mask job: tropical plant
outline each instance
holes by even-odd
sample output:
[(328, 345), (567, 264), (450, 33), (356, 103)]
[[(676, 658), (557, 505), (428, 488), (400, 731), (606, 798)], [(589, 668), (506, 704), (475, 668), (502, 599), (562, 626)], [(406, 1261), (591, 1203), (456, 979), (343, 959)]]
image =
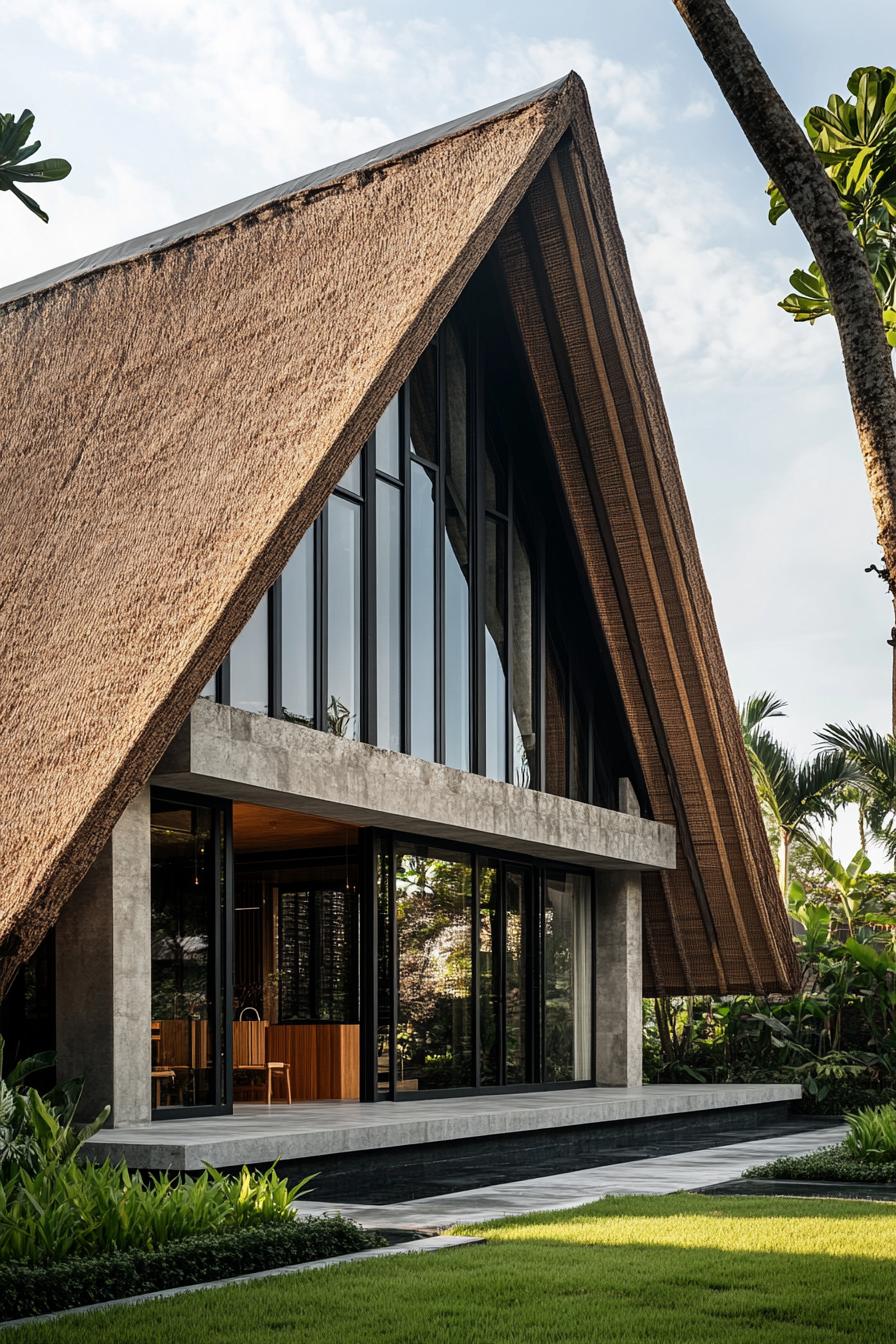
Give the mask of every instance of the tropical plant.
[[(850, 98), (831, 93), (826, 106), (810, 107), (803, 122), (818, 159), (838, 193), (843, 214), (866, 259), (878, 299), (889, 345), (896, 345), (896, 69), (873, 67), (856, 68), (846, 83)], [(779, 306), (797, 321), (813, 321), (832, 312), (831, 296), (819, 266), (814, 260), (806, 270), (797, 269), (790, 278), (795, 291), (784, 298)], [(786, 199), (773, 181), (766, 187), (770, 197), (769, 220), (774, 225), (789, 209)]]
[(787, 892), (789, 883), (790, 853), (794, 839), (812, 844), (816, 838), (816, 827), (820, 822), (831, 820), (842, 805), (842, 788), (857, 776), (857, 770), (843, 749), (831, 748), (801, 762), (764, 726), (768, 719), (782, 716), (786, 703), (769, 693), (763, 692), (749, 698), (740, 708), (742, 733), (759, 799), (778, 852), (778, 871), (782, 892)]
[(857, 1113), (845, 1116), (849, 1128), (843, 1146), (850, 1155), (861, 1160), (878, 1163), (896, 1162), (896, 1105), (890, 1103), (874, 1108), (864, 1108)]
[(83, 1091), (83, 1078), (61, 1083), (43, 1097), (35, 1088), (21, 1086), (28, 1076), (53, 1065), (56, 1059), (52, 1051), (37, 1054), (19, 1062), (6, 1077), (2, 1077), (4, 1043), (0, 1037), (0, 1185), (28, 1174), (33, 1175), (47, 1167), (57, 1168), (72, 1161), (82, 1146), (105, 1122), (109, 1114), (108, 1106), (90, 1123), (78, 1126), (73, 1122)]
[(114, 1166), (108, 1161), (102, 1164), (51, 1164), (32, 1174), (22, 1172), (0, 1185), (0, 1262), (55, 1263), (68, 1258), (130, 1249), (155, 1250), (168, 1243), (210, 1231), (227, 1232), (293, 1218), (292, 1202), (301, 1194), (311, 1177), (292, 1185), (272, 1167), (266, 1172), (249, 1172), (245, 1167), (238, 1176), (227, 1176), (208, 1166), (199, 1177), (144, 1176), (130, 1172), (124, 1162)]
[(882, 735), (869, 727), (849, 722), (846, 727), (828, 723), (818, 737), (826, 748), (843, 751), (854, 766), (856, 786), (862, 797), (862, 818), (873, 836), (884, 846), (891, 860), (896, 861), (896, 738), (891, 734)]
[(18, 118), (12, 113), (0, 114), (0, 191), (10, 191), (31, 211), (46, 223), (49, 218), (34, 199), (19, 188), (16, 183), (47, 183), (63, 179), (71, 172), (71, 164), (60, 157), (25, 163), (42, 147), (39, 140), (29, 145), (27, 141), (33, 129), (35, 118), (31, 110), (25, 109)]

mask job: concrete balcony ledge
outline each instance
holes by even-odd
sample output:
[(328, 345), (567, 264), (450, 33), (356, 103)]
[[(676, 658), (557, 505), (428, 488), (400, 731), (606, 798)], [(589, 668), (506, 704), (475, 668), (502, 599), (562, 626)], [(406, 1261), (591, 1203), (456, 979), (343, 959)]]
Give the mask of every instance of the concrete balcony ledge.
[(632, 815), (518, 787), (279, 720), (199, 700), (160, 763), (151, 783), (301, 812), (352, 825), (382, 827), (473, 846), (503, 849), (544, 859), (608, 869), (653, 870), (676, 867), (675, 828)]

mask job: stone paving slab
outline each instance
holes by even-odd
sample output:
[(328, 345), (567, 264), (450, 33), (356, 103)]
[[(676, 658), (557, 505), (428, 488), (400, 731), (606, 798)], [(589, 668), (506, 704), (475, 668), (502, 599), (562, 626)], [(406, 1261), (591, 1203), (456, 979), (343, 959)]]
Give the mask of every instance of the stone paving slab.
[(370, 1150), (674, 1115), (798, 1100), (802, 1092), (799, 1084), (678, 1084), (627, 1088), (594, 1087), (406, 1101), (370, 1103), (338, 1101), (236, 1106), (232, 1115), (156, 1121), (149, 1124), (100, 1130), (85, 1146), (84, 1155), (94, 1160), (126, 1161), (133, 1167), (197, 1171), (208, 1161), (217, 1167), (254, 1163), (259, 1164)]
[(839, 1142), (846, 1133), (846, 1126), (831, 1126), (824, 1129), (603, 1166), (393, 1204), (368, 1205), (318, 1202), (302, 1199), (297, 1204), (307, 1214), (340, 1213), (366, 1227), (428, 1230), (545, 1210), (574, 1207), (613, 1194), (659, 1194), (698, 1189), (739, 1178), (746, 1169), (778, 1157), (805, 1154)]

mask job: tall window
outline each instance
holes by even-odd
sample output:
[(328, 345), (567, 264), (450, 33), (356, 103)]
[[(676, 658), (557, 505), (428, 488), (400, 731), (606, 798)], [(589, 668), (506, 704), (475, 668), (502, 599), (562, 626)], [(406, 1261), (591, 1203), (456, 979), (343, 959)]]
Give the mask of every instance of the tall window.
[(486, 361), (475, 323), (453, 313), (403, 386), (389, 404), (369, 441), (347, 469), (321, 514), (233, 645), (221, 676), (202, 692), (213, 697), (219, 685), (232, 704), (493, 778), (590, 802), (609, 802), (614, 778), (628, 771), (598, 649), (599, 632), (576, 588), (572, 555), (532, 421), (522, 410), (522, 390)]

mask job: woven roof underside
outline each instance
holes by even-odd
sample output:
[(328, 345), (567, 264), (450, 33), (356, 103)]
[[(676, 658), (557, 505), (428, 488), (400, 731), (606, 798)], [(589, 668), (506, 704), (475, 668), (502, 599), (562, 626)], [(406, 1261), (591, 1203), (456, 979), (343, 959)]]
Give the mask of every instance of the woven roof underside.
[[(0, 675), (6, 696), (0, 743), (4, 765), (0, 990), (39, 941), (159, 758), (199, 692), (496, 239), (601, 615), (656, 815), (679, 826), (680, 868), (646, 892), (647, 976), (656, 990), (784, 986), (792, 975), (791, 953), (678, 472), (582, 85), (572, 76), (544, 91), (364, 158), (360, 170), (316, 180), (213, 224), (173, 231), (163, 244), (41, 280), (30, 297), (15, 289), (0, 325), (6, 375), (0, 384), (0, 417), (11, 433), (0, 463), (4, 571), (0, 581)], [(594, 469), (607, 498), (594, 502)]]

